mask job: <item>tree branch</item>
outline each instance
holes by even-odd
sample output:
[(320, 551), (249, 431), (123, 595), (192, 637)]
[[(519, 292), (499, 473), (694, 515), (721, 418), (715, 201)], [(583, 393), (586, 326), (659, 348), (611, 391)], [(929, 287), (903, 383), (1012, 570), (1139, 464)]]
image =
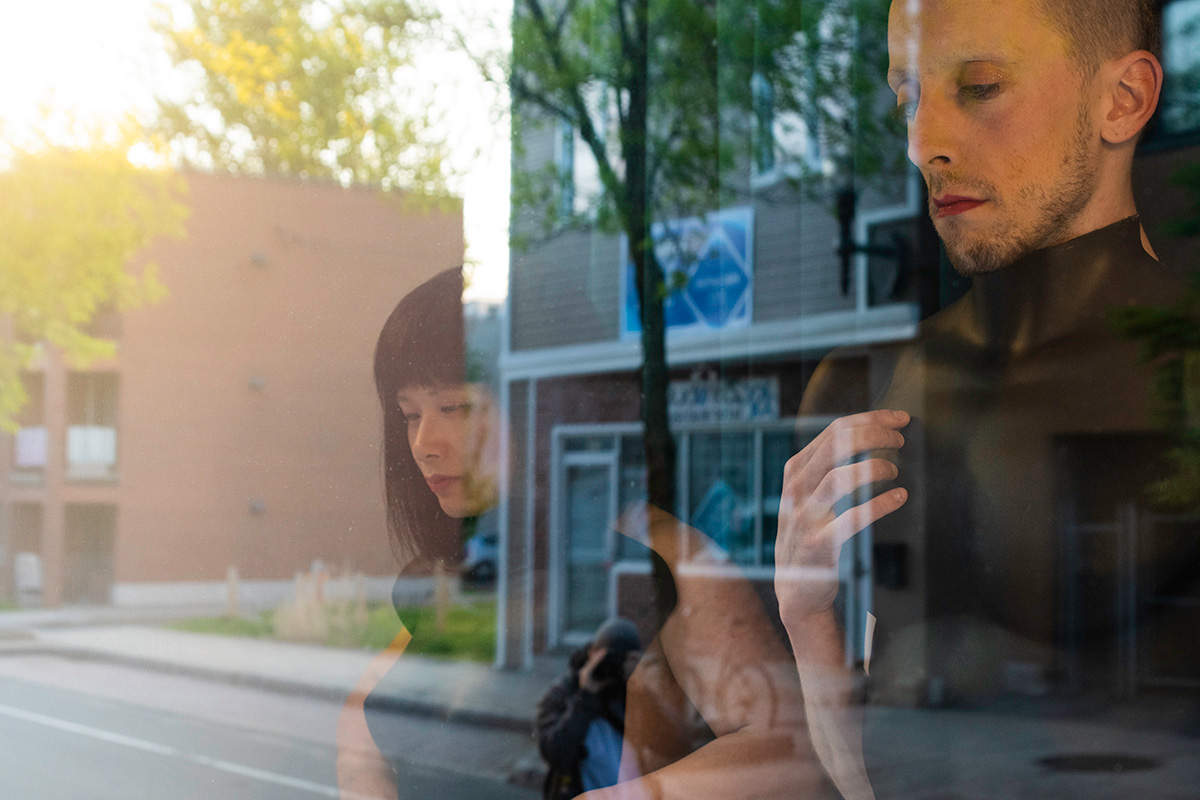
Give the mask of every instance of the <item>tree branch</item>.
[[(580, 84), (575, 82), (566, 89), (568, 103), (575, 110), (576, 126), (579, 134), (594, 156), (602, 182), (606, 190), (612, 193), (620, 213), (625, 216), (623, 199), (620, 195), (621, 184), (608, 156), (603, 140), (597, 132), (580, 90)], [(524, 0), (547, 49), (547, 53), (558, 75), (570, 75), (562, 48), (562, 40), (557, 30), (550, 25), (543, 6), (540, 0)], [(528, 99), (545, 108), (554, 105), (546, 96), (528, 97)], [(572, 117), (567, 113), (560, 116), (570, 122)]]
[(630, 36), (628, 25), (625, 15), (626, 3), (622, 0), (618, 0), (616, 8), (616, 13), (618, 24), (618, 31), (622, 52), (628, 52), (634, 49), (634, 44)]
[(555, 26), (555, 39), (561, 41), (563, 31), (567, 20), (575, 9), (578, 0), (568, 0), (564, 4), (563, 8), (559, 14)]
[(571, 111), (553, 101), (546, 95), (530, 88), (518, 78), (514, 76), (511, 80), (510, 87), (514, 100), (519, 99), (537, 106), (551, 115), (561, 119), (573, 125), (576, 124)]

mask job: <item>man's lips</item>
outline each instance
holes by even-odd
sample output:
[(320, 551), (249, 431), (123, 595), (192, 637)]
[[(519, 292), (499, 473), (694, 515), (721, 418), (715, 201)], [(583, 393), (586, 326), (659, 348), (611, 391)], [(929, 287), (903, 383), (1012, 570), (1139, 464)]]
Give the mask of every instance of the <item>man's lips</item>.
[(430, 489), (436, 494), (440, 493), (461, 479), (455, 476), (439, 475), (426, 476), (425, 479)]
[(971, 210), (983, 204), (987, 200), (953, 195), (946, 195), (932, 199), (937, 212), (937, 218), (943, 218), (958, 215)]

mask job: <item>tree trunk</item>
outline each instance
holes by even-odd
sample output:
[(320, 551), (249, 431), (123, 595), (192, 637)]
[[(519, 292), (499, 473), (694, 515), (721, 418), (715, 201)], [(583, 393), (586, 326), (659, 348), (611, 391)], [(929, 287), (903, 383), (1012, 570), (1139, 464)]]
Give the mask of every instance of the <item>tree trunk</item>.
[[(625, 220), (639, 301), (643, 358), (641, 370), (641, 410), (644, 427), (644, 448), (648, 480), (647, 499), (649, 504), (672, 514), (676, 511), (675, 446), (669, 423), (667, 398), (669, 379), (666, 356), (665, 297), (665, 277), (655, 254), (651, 236), (652, 210), (648, 201), (651, 188), (648, 184), (648, 102), (650, 73), (649, 22), (649, 0), (633, 0), (634, 25), (632, 62), (640, 67), (633, 71), (629, 86), (628, 145), (626, 149)], [(664, 562), (655, 558), (653, 573), (657, 607), (661, 623), (675, 606), (675, 591)]]

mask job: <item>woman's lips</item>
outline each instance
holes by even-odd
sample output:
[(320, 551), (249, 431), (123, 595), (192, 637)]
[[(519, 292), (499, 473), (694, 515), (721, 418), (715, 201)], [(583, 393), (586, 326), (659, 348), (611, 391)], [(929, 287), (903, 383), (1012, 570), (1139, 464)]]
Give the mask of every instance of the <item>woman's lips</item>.
[(939, 198), (934, 198), (934, 204), (937, 210), (937, 217), (941, 218), (959, 215), (982, 205), (987, 200), (951, 195), (946, 195)]
[(434, 475), (425, 477), (428, 487), (436, 494), (440, 494), (461, 479), (454, 476), (438, 475)]

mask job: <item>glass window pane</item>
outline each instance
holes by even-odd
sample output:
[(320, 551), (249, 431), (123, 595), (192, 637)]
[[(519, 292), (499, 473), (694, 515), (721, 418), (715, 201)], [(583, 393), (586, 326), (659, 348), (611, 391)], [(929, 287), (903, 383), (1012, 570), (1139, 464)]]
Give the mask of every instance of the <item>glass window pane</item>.
[(571, 436), (566, 438), (564, 443), (566, 452), (611, 452), (615, 445), (613, 437), (608, 435), (592, 435), (590, 436)]
[(784, 463), (798, 451), (796, 444), (796, 435), (790, 431), (777, 432), (769, 431), (763, 435), (763, 494), (761, 498), (763, 513), (762, 563), (774, 566), (775, 539), (777, 534), (780, 497), (782, 491)]
[[(647, 500), (647, 479), (644, 446), (640, 436), (625, 436), (620, 439), (620, 457), (618, 469), (618, 512), (622, 513), (632, 505)], [(615, 538), (616, 560), (644, 560), (647, 556), (646, 548), (626, 536), (618, 534)]]
[(690, 524), (709, 536), (718, 551), (712, 555), (720, 557), (727, 556), (736, 563), (751, 565), (757, 562), (754, 546), (755, 508), (753, 500), (753, 434), (748, 432), (730, 433), (696, 433), (691, 436), (688, 504)]
[(608, 548), (609, 526), (609, 502), (611, 487), (610, 468), (606, 465), (590, 466), (568, 466), (566, 472), (566, 526), (567, 542), (566, 565), (566, 632), (589, 634), (607, 617), (607, 601), (608, 572), (611, 565)]
[(1163, 11), (1163, 64), (1165, 75), (1163, 95), (1162, 126), (1167, 133), (1179, 133), (1200, 129), (1200, 35), (1200, 0), (1176, 0), (1167, 4)]

